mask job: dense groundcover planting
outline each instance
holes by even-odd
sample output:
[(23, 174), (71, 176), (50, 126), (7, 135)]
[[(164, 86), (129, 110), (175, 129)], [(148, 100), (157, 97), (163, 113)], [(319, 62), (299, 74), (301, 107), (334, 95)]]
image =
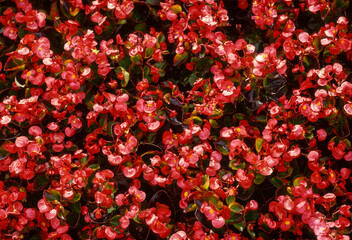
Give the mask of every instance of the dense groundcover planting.
[(173, 240), (198, 239), (350, 239), (352, 190), (351, 176), (352, 150), (350, 128), (352, 121), (352, 85), (351, 81), (352, 41), (352, 4), (342, 0), (222, 0), (145, 0), (1, 0), (0, 8), (0, 239), (169, 239)]

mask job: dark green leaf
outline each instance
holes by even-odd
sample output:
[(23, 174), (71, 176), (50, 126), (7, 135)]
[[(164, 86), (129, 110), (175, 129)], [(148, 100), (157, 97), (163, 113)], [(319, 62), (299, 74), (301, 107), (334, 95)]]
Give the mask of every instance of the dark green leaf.
[(270, 180), (273, 185), (278, 188), (282, 186), (284, 183), (282, 179), (278, 177), (274, 177)]
[(318, 59), (315, 55), (311, 54), (309, 55), (305, 55), (303, 58), (303, 65), (305, 69), (306, 73), (307, 72), (312, 69), (319, 69), (320, 67), (320, 65)]
[(240, 213), (244, 211), (244, 207), (240, 204), (236, 202), (233, 202), (228, 206), (230, 210), (236, 213)]
[(149, 58), (153, 55), (154, 51), (154, 48), (146, 48), (145, 51), (145, 59)]
[(119, 225), (120, 225), (119, 219), (121, 218), (121, 215), (115, 215), (115, 216), (111, 218), (110, 223), (111, 226), (116, 227)]
[(283, 172), (280, 172), (276, 175), (280, 178), (285, 178), (291, 176), (293, 171), (293, 167), (289, 167), (288, 169), (287, 167), (287, 170)]
[(70, 205), (71, 208), (71, 212), (67, 215), (67, 221), (70, 226), (74, 228), (76, 225), (80, 217), (81, 211), (81, 204), (80, 202), (76, 202)]
[(229, 147), (229, 141), (227, 139), (223, 138), (220, 138), (214, 143), (217, 150), (221, 153), (225, 155), (228, 155), (230, 150)]
[(252, 195), (254, 192), (256, 188), (255, 185), (251, 184), (253, 185), (249, 188), (247, 189), (245, 189), (241, 187), (238, 188), (238, 198), (243, 201), (245, 201), (249, 199)]
[(258, 210), (254, 211), (248, 211), (245, 215), (245, 220), (248, 221), (256, 221), (260, 215), (260, 211)]
[(245, 222), (239, 222), (241, 223), (236, 223), (232, 225), (241, 232), (243, 232), (243, 231), (245, 227)]
[(182, 54), (176, 54), (173, 61), (174, 65), (174, 66), (178, 66), (186, 62), (186, 61), (188, 57), (188, 52), (185, 52), (185, 53), (181, 55)]
[(146, 0), (146, 4), (147, 3), (151, 5), (159, 5), (160, 4), (160, 0)]
[(236, 198), (233, 196), (227, 196), (226, 198), (226, 202), (228, 205), (232, 203), (233, 202), (235, 202)]
[(44, 192), (44, 196), (47, 201), (51, 202), (56, 201), (60, 201), (61, 197), (60, 192), (53, 189), (48, 189), (50, 190), (45, 190)]
[(348, 8), (349, 4), (349, 0), (334, 0), (333, 5), (333, 9), (335, 13), (342, 12), (346, 10)]
[(36, 177), (34, 181), (34, 187), (37, 191), (38, 190), (42, 189), (48, 184), (49, 180), (45, 175), (40, 175)]
[(247, 227), (247, 231), (252, 238), (254, 239), (256, 235), (254, 231), (251, 229), (253, 229), (252, 224), (248, 224)]
[(144, 2), (139, 1), (139, 2), (134, 3), (134, 7), (133, 11), (132, 20), (137, 23), (143, 22), (148, 18), (149, 14), (149, 9), (148, 5)]
[(139, 54), (130, 57), (132, 63), (137, 64), (141, 64), (142, 62), (142, 58), (140, 54), (138, 53)]
[(261, 175), (262, 174), (257, 173), (255, 178), (253, 182), (258, 185), (262, 183), (265, 179), (265, 176)]

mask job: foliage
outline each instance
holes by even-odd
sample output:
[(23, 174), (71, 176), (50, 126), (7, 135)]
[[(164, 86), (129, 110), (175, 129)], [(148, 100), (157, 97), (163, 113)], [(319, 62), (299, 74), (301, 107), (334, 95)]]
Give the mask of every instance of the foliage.
[(352, 31), (351, 27), (352, 7), (349, 1), (287, 0), (207, 0), (203, 1), (191, 0), (100, 0), (14, 0), (0, 2), (0, 197), (0, 239), (172, 239), (320, 239), (350, 239), (352, 190), (351, 175), (352, 147), (349, 125), (352, 121)]

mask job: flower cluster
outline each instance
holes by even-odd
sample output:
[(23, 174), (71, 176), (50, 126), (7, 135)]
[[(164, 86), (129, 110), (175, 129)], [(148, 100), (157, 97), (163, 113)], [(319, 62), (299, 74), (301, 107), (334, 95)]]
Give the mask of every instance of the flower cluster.
[(350, 1), (286, 0), (204, 0), (122, 0), (91, 1), (79, 0), (14, 0), (1, 2), (0, 16), (0, 239), (183, 239), (225, 239), (289, 239), (348, 240), (351, 233), (352, 174), (352, 148), (350, 128), (352, 121), (352, 32), (351, 28), (352, 8)]

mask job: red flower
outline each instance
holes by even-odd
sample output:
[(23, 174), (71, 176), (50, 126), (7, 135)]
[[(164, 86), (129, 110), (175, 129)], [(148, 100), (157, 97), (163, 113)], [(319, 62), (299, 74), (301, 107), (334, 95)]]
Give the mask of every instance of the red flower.
[(5, 28), (3, 32), (4, 36), (5, 36), (11, 39), (11, 40), (15, 40), (17, 37), (17, 29), (14, 27), (9, 26), (5, 27)]
[(281, 221), (280, 229), (283, 231), (287, 231), (291, 228), (294, 223), (295, 222), (291, 219), (287, 218), (285, 219), (283, 219), (282, 223)]

